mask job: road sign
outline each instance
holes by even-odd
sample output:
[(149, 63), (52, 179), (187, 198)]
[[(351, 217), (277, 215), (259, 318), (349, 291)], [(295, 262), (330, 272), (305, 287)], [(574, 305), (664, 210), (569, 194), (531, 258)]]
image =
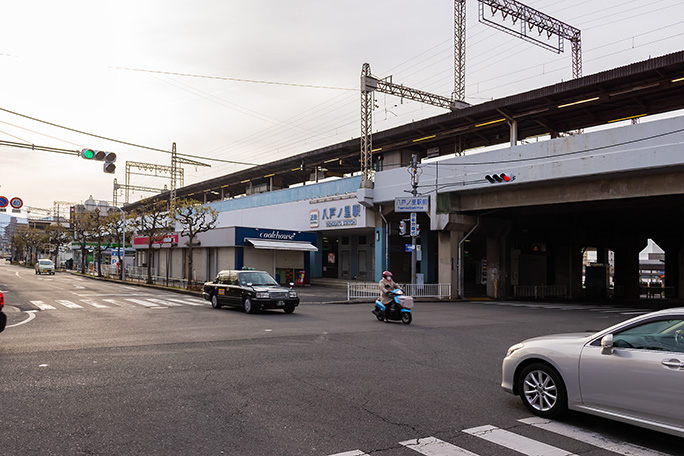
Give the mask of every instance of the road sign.
[(13, 209), (20, 209), (23, 205), (23, 200), (17, 197), (13, 197), (10, 201), (10, 205), (11, 205)]
[(417, 196), (415, 197), (401, 197), (395, 198), (395, 212), (429, 212), (429, 196)]
[(4, 196), (0, 196), (0, 208), (6, 208), (9, 203), (9, 202), (8, 198)]
[(410, 235), (413, 236), (417, 236), (417, 214), (413, 211), (410, 215)]

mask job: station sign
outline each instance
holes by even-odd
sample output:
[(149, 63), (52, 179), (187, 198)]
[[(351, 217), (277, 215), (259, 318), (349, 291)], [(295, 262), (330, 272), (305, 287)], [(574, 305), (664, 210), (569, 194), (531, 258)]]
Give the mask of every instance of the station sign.
[(401, 197), (395, 198), (395, 205), (394, 212), (429, 212), (429, 196), (420, 196), (418, 197)]

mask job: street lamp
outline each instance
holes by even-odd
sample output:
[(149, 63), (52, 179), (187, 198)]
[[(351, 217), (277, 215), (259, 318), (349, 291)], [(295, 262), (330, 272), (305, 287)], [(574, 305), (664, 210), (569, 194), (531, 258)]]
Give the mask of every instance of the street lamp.
[(121, 255), (121, 246), (119, 246), (118, 252), (119, 262), (121, 266), (121, 279), (123, 283), (125, 280), (125, 242), (126, 220), (124, 211), (120, 207), (116, 206), (111, 206), (105, 201), (101, 201), (97, 202), (93, 200), (91, 195), (89, 199), (84, 202), (85, 209), (89, 211), (94, 211), (97, 207), (102, 211), (107, 211), (112, 208), (120, 211), (122, 215), (122, 244), (124, 251), (123, 258)]

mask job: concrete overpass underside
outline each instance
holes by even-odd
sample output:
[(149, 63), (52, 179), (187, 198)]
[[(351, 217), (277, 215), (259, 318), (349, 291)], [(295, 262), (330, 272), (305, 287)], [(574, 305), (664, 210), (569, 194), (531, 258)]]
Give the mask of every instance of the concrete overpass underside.
[[(684, 299), (684, 190), (684, 179), (680, 168), (670, 168), (663, 172), (646, 174), (619, 174), (608, 177), (553, 181), (542, 185), (519, 186), (489, 191), (461, 192), (442, 196), (442, 205), (446, 196), (452, 213), (470, 221), (475, 230), (464, 244), (464, 297), (487, 296), (498, 298), (510, 298), (529, 295), (530, 290), (575, 300), (613, 297), (618, 300), (635, 300), (640, 298), (639, 267), (639, 252), (645, 248), (650, 237), (665, 251), (665, 285), (672, 297)], [(597, 285), (595, 275), (584, 277), (583, 254), (587, 248), (596, 248), (599, 264), (608, 265), (608, 251), (614, 252), (614, 287), (609, 291), (608, 269)]]

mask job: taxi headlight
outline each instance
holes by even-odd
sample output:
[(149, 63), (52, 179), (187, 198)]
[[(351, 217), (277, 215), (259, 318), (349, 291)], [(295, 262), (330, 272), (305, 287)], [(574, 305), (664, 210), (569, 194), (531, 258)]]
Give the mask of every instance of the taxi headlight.
[(288, 294), (289, 298), (296, 298), (297, 296), (297, 295), (296, 291), (292, 290), (290, 290)]
[(269, 292), (257, 292), (256, 294), (256, 298), (261, 299), (268, 299), (269, 297)]
[(512, 355), (517, 351), (525, 347), (523, 343), (518, 343), (518, 344), (511, 346), (508, 350), (506, 354), (506, 358), (510, 357)]

